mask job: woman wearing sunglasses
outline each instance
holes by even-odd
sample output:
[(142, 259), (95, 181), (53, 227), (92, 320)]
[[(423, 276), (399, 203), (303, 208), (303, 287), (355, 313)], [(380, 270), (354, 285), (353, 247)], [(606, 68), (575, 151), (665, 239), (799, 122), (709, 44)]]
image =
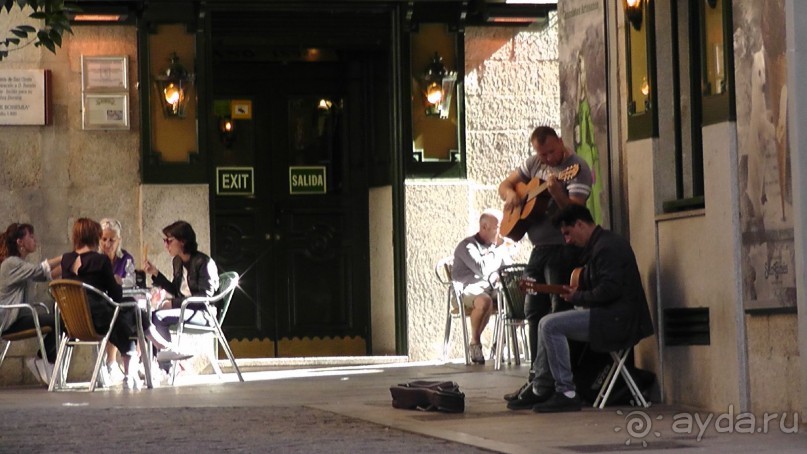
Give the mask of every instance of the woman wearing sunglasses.
[[(153, 323), (158, 332), (167, 340), (171, 340), (169, 327), (179, 322), (180, 307), (184, 299), (191, 296), (213, 296), (219, 287), (218, 271), (215, 262), (207, 255), (199, 251), (195, 233), (191, 225), (184, 221), (177, 221), (162, 229), (165, 248), (172, 258), (172, 274), (170, 279), (163, 274), (146, 258), (144, 269), (146, 273), (152, 276), (152, 284), (165, 290), (168, 299), (153, 314)], [(204, 317), (204, 305), (190, 304), (186, 310), (183, 319), (193, 324), (206, 325), (207, 321)], [(166, 361), (157, 354), (158, 361)]]

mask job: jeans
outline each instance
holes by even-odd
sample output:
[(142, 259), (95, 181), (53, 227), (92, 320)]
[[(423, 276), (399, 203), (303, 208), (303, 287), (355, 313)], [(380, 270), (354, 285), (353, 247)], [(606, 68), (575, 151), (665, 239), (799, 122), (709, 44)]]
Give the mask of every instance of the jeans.
[(554, 385), (555, 391), (559, 393), (575, 390), (571, 366), (568, 339), (585, 342), (589, 340), (589, 327), (591, 314), (589, 309), (573, 310), (550, 314), (542, 318), (539, 324), (539, 333), (540, 339), (535, 360), (533, 364), (535, 375), (533, 382), (533, 389), (545, 389), (550, 388)]
[[(526, 275), (536, 280), (537, 283), (558, 284), (566, 284), (573, 264), (577, 256), (578, 249), (572, 246), (559, 245), (535, 246), (531, 253), (526, 271)], [(557, 295), (539, 294), (527, 294), (525, 301), (525, 315), (529, 325), (528, 336), (531, 354), (531, 363), (535, 362), (538, 345), (538, 325), (541, 319), (547, 314), (564, 310), (571, 307)]]

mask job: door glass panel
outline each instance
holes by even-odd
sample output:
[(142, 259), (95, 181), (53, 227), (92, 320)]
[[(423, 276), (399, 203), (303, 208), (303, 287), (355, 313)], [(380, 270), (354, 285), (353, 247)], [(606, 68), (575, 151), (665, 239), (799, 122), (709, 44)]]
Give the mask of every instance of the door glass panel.
[(289, 97), (289, 135), (290, 147), (289, 165), (296, 166), (324, 166), (326, 170), (326, 185), (327, 193), (332, 194), (341, 192), (342, 174), (341, 161), (343, 141), (342, 126), (342, 115), (344, 107), (344, 101), (340, 98), (325, 95), (321, 96), (306, 95)]

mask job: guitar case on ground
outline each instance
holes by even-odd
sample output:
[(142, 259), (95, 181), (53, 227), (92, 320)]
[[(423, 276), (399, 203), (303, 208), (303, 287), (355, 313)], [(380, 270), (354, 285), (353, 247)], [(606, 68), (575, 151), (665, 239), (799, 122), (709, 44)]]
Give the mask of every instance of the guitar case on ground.
[(427, 411), (438, 411), (452, 413), (459, 413), (464, 412), (465, 394), (460, 391), (457, 383), (449, 381), (426, 381), (421, 380), (395, 385), (390, 387), (392, 398), (392, 407), (402, 409), (415, 409)]

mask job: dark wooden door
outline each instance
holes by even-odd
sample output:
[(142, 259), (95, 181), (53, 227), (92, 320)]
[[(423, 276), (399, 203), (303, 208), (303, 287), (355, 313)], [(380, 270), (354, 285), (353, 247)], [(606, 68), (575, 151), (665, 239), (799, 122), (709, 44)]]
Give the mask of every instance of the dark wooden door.
[[(232, 190), (234, 177), (219, 185), (213, 203), (214, 257), (222, 269), (239, 271), (243, 277), (224, 326), (237, 355), (261, 357), (282, 356), (364, 355), (369, 352), (369, 291), (368, 192), (364, 132), (371, 127), (362, 113), (370, 84), (363, 75), (373, 60), (344, 55), (323, 62), (231, 62), (213, 70), (215, 128), (209, 131), (209, 148), (220, 184), (222, 174), (253, 174), (254, 192)], [(233, 103), (244, 108), (251, 118), (234, 119), (235, 130), (229, 137), (218, 128)]]

